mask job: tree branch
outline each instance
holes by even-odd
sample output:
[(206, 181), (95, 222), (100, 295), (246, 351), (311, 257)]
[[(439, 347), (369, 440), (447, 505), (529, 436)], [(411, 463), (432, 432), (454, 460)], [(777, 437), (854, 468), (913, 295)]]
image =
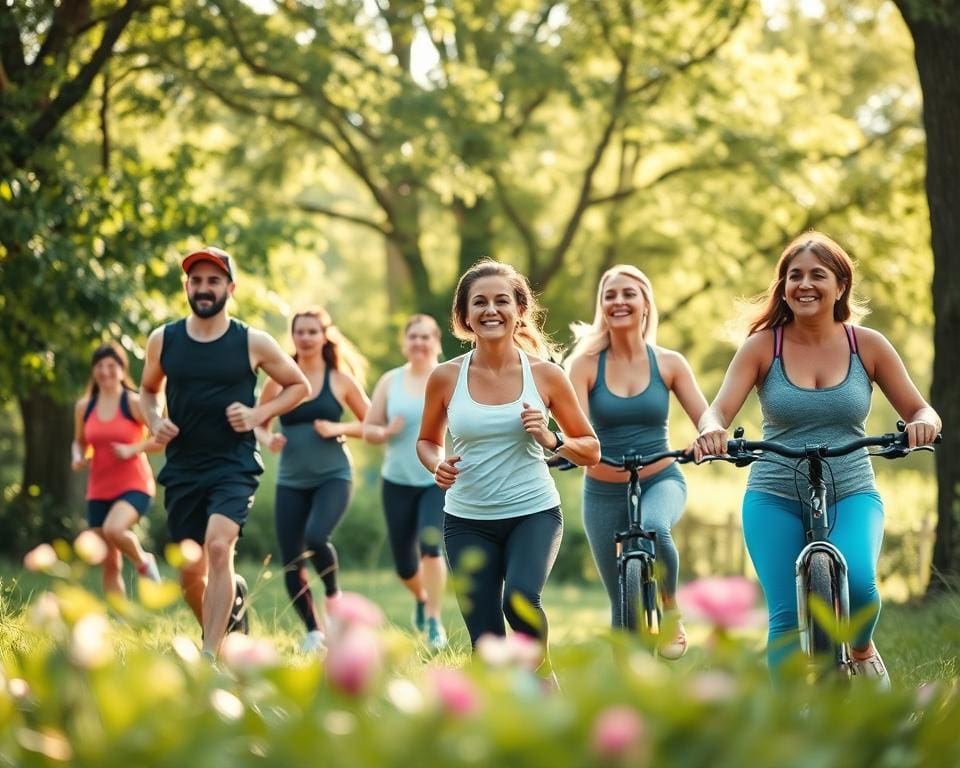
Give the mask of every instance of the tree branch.
[(330, 217), (346, 221), (371, 229), (385, 237), (390, 236), (390, 230), (381, 224), (373, 220), (361, 216), (338, 211), (320, 204), (302, 200), (298, 200), (296, 204), (302, 211), (321, 214)]

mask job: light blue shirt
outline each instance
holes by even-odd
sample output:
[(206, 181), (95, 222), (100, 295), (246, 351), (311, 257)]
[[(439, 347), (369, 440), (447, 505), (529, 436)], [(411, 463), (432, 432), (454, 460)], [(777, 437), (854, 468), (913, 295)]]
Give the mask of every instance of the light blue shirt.
[(390, 377), (386, 405), (387, 422), (399, 417), (405, 421), (401, 431), (387, 441), (381, 476), (392, 483), (417, 487), (426, 487), (434, 484), (434, 477), (419, 461), (416, 450), (416, 445), (419, 434), (424, 403), (424, 393), (411, 393), (406, 386), (406, 367), (399, 367), (387, 373)]
[(519, 350), (522, 372), (522, 390), (519, 398), (510, 403), (494, 405), (480, 404), (473, 400), (468, 389), (468, 372), (474, 351), (464, 355), (448, 411), (448, 421), (453, 453), (462, 457), (457, 466), (459, 473), (454, 484), (446, 493), (445, 513), (468, 519), (504, 519), (537, 513), (560, 506), (560, 497), (546, 464), (542, 447), (524, 430), (521, 415), (523, 402), (545, 412), (546, 408), (535, 384), (527, 355)]

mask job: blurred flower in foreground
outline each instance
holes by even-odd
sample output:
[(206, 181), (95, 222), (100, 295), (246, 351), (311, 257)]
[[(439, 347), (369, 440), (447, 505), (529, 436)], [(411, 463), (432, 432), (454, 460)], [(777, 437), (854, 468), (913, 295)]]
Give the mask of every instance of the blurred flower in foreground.
[(349, 592), (345, 592), (327, 603), (328, 614), (327, 618), (329, 631), (334, 634), (349, 627), (360, 625), (375, 628), (381, 627), (384, 620), (383, 612), (376, 604), (360, 594)]
[(428, 670), (427, 675), (443, 711), (458, 717), (466, 717), (477, 711), (480, 706), (480, 695), (473, 681), (464, 673), (460, 670), (447, 667), (433, 667)]
[(615, 760), (635, 766), (646, 764), (647, 750), (645, 739), (647, 731), (644, 719), (639, 712), (629, 706), (614, 706), (600, 712), (594, 721), (591, 740), (591, 746), (595, 755), (604, 760)]
[(760, 615), (754, 608), (758, 595), (758, 589), (755, 583), (743, 577), (709, 577), (697, 579), (683, 586), (678, 593), (678, 601), (687, 616), (701, 619), (720, 629), (728, 629), (753, 625), (757, 623)]
[(325, 665), (327, 677), (336, 688), (352, 695), (360, 695), (367, 691), (380, 671), (383, 659), (383, 655), (380, 638), (376, 630), (365, 625), (353, 625), (328, 636), (329, 642)]
[(89, 565), (100, 565), (106, 557), (108, 552), (107, 546), (103, 538), (91, 530), (87, 529), (80, 533), (74, 541), (74, 551), (81, 560)]
[(73, 627), (71, 647), (71, 659), (79, 666), (85, 668), (94, 668), (104, 666), (113, 658), (113, 649), (110, 637), (110, 629), (108, 619), (102, 614), (90, 613), (81, 617)]
[(275, 646), (271, 640), (263, 638), (256, 638), (237, 632), (226, 634), (220, 649), (220, 658), (231, 668), (238, 671), (250, 671), (279, 666), (280, 662), (280, 656)]
[(490, 634), (483, 635), (477, 640), (476, 650), (479, 657), (488, 665), (495, 668), (512, 667), (516, 666), (531, 670), (535, 670), (541, 663), (543, 659), (542, 645), (535, 639), (527, 635), (519, 633), (513, 633), (506, 636), (501, 636)]
[(47, 543), (42, 543), (25, 554), (23, 561), (24, 567), (28, 570), (35, 572), (47, 571), (59, 561), (56, 552), (52, 546)]
[(46, 591), (41, 594), (34, 602), (30, 610), (30, 623), (37, 628), (46, 631), (53, 631), (63, 626), (63, 620), (58, 599), (52, 592)]
[(712, 670), (698, 674), (690, 681), (688, 689), (693, 699), (706, 703), (724, 701), (731, 699), (737, 694), (737, 680), (729, 674), (718, 670)]

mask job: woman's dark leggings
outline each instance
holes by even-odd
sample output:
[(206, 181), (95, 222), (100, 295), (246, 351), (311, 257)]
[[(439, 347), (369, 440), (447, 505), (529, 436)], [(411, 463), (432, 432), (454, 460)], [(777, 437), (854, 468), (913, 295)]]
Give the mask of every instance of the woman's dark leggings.
[(315, 488), (301, 489), (278, 485), (276, 489), (275, 514), (276, 530), (284, 569), (285, 585), (296, 609), (309, 631), (318, 629), (316, 613), (304, 563), (307, 552), (324, 584), (327, 596), (337, 593), (337, 553), (329, 538), (347, 510), (352, 492), (352, 481), (339, 478), (327, 480)]
[(440, 557), (441, 532), (444, 501), (444, 491), (435, 485), (423, 487), (398, 484), (384, 479), (382, 485), (382, 500), (389, 540), (397, 574), (404, 580), (410, 579), (418, 572), (421, 557)]
[[(464, 519), (448, 514), (444, 516), (444, 543), (456, 590), (459, 605), (473, 646), (483, 634), (505, 635), (504, 617), (514, 631), (535, 637), (545, 645), (549, 636), (546, 616), (541, 606), (541, 593), (555, 561), (562, 537), (563, 524), (560, 507), (545, 511), (512, 518), (489, 520)], [(514, 600), (522, 600), (520, 610), (516, 610)], [(523, 603), (527, 604), (531, 610), (524, 610)]]

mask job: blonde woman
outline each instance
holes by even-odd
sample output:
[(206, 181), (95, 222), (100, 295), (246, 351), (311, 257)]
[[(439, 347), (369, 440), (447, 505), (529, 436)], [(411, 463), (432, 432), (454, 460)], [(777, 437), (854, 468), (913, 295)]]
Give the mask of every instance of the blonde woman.
[[(615, 458), (629, 454), (650, 454), (668, 450), (668, 415), (671, 392), (677, 399), (695, 427), (708, 405), (685, 358), (678, 352), (657, 346), (658, 315), (651, 283), (645, 274), (632, 265), (616, 265), (605, 272), (599, 281), (594, 321), (573, 327), (578, 340), (568, 362), (572, 385), (598, 436), (603, 455)], [(583, 493), (584, 526), (599, 573), (610, 598), (612, 626), (621, 626), (614, 534), (627, 528), (626, 472), (601, 464), (587, 469)], [(665, 567), (661, 584), (665, 609), (675, 611), (680, 558), (671, 531), (683, 513), (686, 496), (685, 480), (671, 458), (640, 470), (644, 527), (656, 534), (658, 560)], [(683, 623), (677, 620), (676, 634), (661, 645), (660, 655), (675, 660), (686, 652), (687, 642)]]
[[(295, 349), (294, 360), (317, 394), (279, 417), (281, 431), (272, 434), (269, 419), (256, 429), (257, 439), (272, 452), (280, 452), (275, 508), (275, 523), (288, 593), (306, 628), (306, 635), (301, 646), (304, 652), (322, 650), (325, 642), (308, 582), (305, 561), (310, 559), (323, 582), (328, 603), (339, 596), (337, 553), (329, 537), (348, 509), (353, 487), (353, 473), (350, 456), (345, 444), (345, 437), (360, 438), (369, 403), (361, 384), (366, 362), (336, 327), (325, 309), (314, 307), (296, 312), (291, 322), (291, 334)], [(279, 385), (268, 379), (260, 396), (260, 405), (270, 402), (280, 390)], [(353, 413), (355, 421), (340, 422), (345, 407)]]
[(404, 329), (402, 349), (406, 364), (385, 373), (375, 387), (370, 408), (364, 421), (363, 436), (369, 443), (386, 445), (382, 474), (382, 500), (391, 550), (398, 576), (415, 599), (414, 626), (420, 632), (425, 632), (428, 645), (437, 651), (448, 644), (441, 620), (441, 603), (447, 576), (441, 545), (444, 492), (417, 459), (416, 443), (420, 428), (427, 379), (438, 364), (441, 337), (439, 325), (431, 315), (415, 314), (408, 319)]

